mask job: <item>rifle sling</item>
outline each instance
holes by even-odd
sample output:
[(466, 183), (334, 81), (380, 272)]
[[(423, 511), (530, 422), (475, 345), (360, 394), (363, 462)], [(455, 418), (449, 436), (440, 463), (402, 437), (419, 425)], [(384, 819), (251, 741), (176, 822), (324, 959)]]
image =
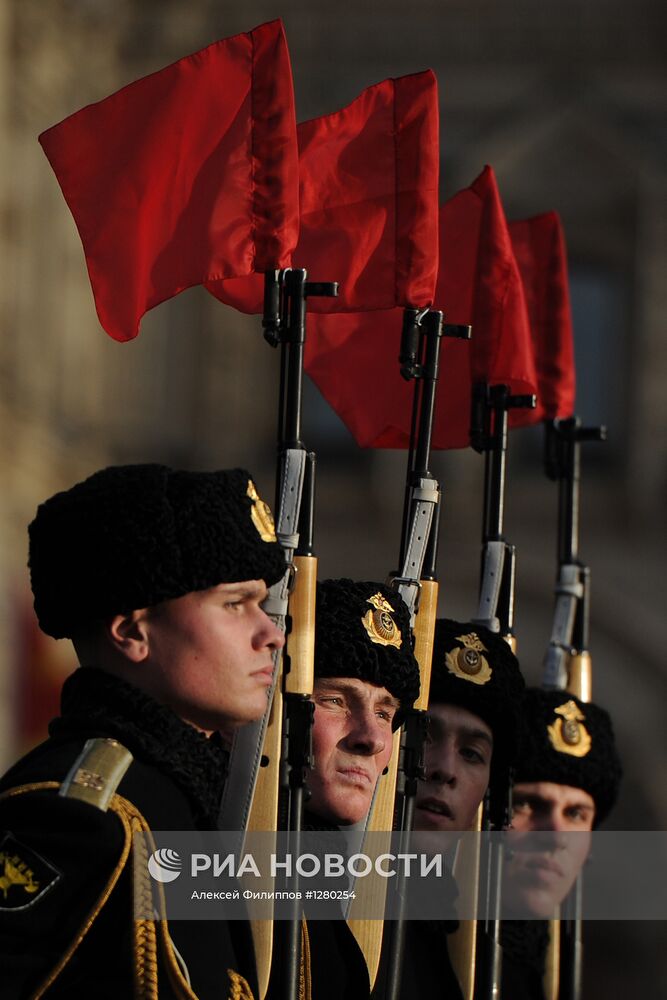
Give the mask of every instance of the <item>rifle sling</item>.
[(547, 688), (565, 688), (567, 684), (567, 661), (572, 648), (572, 637), (578, 602), (583, 596), (583, 586), (580, 579), (580, 567), (575, 564), (561, 564), (557, 584), (555, 589), (556, 601), (551, 635), (543, 666), (543, 686)]
[(420, 587), (420, 578), (434, 514), (439, 499), (438, 484), (432, 479), (424, 478), (411, 488), (410, 498), (413, 514), (407, 541), (405, 556), (401, 576), (396, 580), (398, 592), (410, 610), (411, 616), (411, 624), (414, 625), (417, 597)]
[(497, 614), (498, 603), (502, 581), (506, 553), (507, 549), (506, 542), (501, 540), (490, 540), (485, 543), (484, 550), (484, 561), (477, 616), (472, 620), (485, 626), (494, 632), (500, 632), (500, 624)]

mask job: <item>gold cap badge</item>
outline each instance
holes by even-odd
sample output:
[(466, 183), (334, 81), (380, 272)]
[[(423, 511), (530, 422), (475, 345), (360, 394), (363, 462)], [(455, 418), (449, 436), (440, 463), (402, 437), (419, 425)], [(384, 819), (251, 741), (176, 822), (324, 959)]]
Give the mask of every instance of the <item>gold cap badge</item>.
[(455, 649), (446, 653), (446, 662), (449, 672), (461, 678), (479, 685), (485, 684), (491, 679), (492, 670), (487, 660), (481, 653), (488, 651), (475, 632), (456, 637), (456, 641), (463, 643), (463, 648)]
[(554, 709), (555, 714), (561, 716), (547, 727), (550, 742), (556, 751), (579, 757), (585, 756), (591, 748), (592, 740), (590, 735), (582, 723), (585, 718), (574, 701), (570, 700)]
[(400, 648), (402, 643), (401, 632), (390, 614), (395, 610), (379, 592), (366, 600), (376, 610), (370, 610), (360, 619), (371, 641), (381, 645)]
[(252, 500), (251, 513), (252, 521), (261, 538), (265, 542), (275, 542), (277, 541), (272, 513), (269, 507), (259, 496), (252, 480), (248, 480), (247, 495)]

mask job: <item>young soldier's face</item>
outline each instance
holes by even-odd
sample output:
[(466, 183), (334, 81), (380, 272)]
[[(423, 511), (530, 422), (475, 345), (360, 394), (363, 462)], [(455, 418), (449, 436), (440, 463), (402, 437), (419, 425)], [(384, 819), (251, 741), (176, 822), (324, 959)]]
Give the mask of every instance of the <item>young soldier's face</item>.
[(204, 731), (229, 730), (261, 717), (265, 711), (273, 670), (272, 653), (284, 644), (284, 636), (263, 611), (261, 605), (268, 592), (263, 581), (246, 581), (239, 583), (226, 583), (206, 590), (193, 592), (148, 609), (146, 615), (150, 659), (138, 667), (142, 674), (141, 686), (157, 700), (171, 708), (183, 719)]
[(392, 721), (400, 704), (387, 689), (353, 678), (316, 678), (313, 696), (315, 711), (312, 735), (314, 766), (306, 781), (311, 794), (307, 808), (316, 815), (337, 825), (348, 825), (362, 820), (369, 810), (377, 781), (390, 759), (393, 740)]
[(492, 731), (484, 721), (464, 708), (455, 705), (433, 704), (429, 706), (429, 728), (425, 751), (425, 781), (419, 783), (417, 794), (414, 825), (415, 830), (448, 833), (454, 831), (466, 831), (472, 827), (478, 809), (489, 783), (493, 743)]
[[(569, 892), (588, 855), (590, 847), (590, 835), (595, 815), (595, 803), (591, 796), (581, 789), (549, 782), (516, 783), (513, 792), (513, 813), (512, 824), (511, 855), (504, 865), (504, 903), (525, 915), (548, 918)], [(538, 834), (534, 838), (527, 834)]]

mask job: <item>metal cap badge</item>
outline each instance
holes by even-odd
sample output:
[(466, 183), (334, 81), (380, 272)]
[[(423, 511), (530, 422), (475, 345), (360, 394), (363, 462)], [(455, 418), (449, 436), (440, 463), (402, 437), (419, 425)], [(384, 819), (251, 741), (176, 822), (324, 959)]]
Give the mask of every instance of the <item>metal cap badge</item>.
[(446, 652), (446, 661), (449, 672), (461, 678), (479, 685), (485, 684), (491, 679), (492, 671), (487, 659), (481, 654), (488, 651), (476, 633), (471, 633), (456, 637), (456, 641), (463, 643), (463, 647)]
[(553, 724), (546, 726), (551, 744), (556, 751), (579, 757), (587, 755), (593, 743), (590, 735), (583, 724), (585, 717), (573, 699), (555, 708), (554, 713), (562, 717), (555, 720)]
[(370, 610), (362, 617), (361, 621), (371, 641), (384, 646), (392, 646), (401, 649), (402, 637), (400, 630), (391, 616), (394, 609), (384, 597), (379, 592), (367, 599), (367, 603), (371, 604), (375, 610)]
[(274, 521), (270, 508), (259, 496), (252, 480), (248, 480), (247, 495), (252, 500), (251, 515), (252, 521), (263, 542), (277, 542)]

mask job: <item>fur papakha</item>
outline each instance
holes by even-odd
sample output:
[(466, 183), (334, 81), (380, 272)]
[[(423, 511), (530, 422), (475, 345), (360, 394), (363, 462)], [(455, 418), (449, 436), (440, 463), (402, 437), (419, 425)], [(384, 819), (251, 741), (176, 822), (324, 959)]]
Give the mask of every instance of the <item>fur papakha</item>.
[[(436, 621), (429, 702), (459, 705), (482, 719), (492, 731), (494, 742), (494, 760), (510, 767), (514, 763), (519, 747), (519, 725), (521, 706), (525, 683), (516, 657), (505, 640), (499, 635), (478, 624), (443, 618)], [(464, 637), (476, 636), (483, 648), (480, 652), (491, 671), (485, 683), (476, 683), (462, 672), (453, 673), (448, 666), (447, 653), (456, 659), (461, 651), (467, 648)]]
[[(596, 704), (583, 702), (567, 691), (530, 688), (525, 693), (522, 717), (522, 746), (516, 769), (516, 782), (550, 782), (584, 790), (592, 797), (596, 805), (594, 826), (598, 825), (609, 813), (617, 798), (622, 772), (622, 767), (616, 746), (611, 718), (605, 710)], [(554, 747), (548, 728), (563, 724), (563, 713), (555, 711), (573, 701), (583, 718), (575, 724), (583, 728), (582, 737), (590, 740), (590, 748), (582, 757)]]
[[(347, 677), (354, 678), (385, 688), (398, 699), (403, 710), (410, 708), (419, 693), (419, 668), (414, 655), (408, 608), (398, 594), (386, 585), (375, 582), (359, 582), (345, 578), (318, 582), (316, 607), (315, 677)], [(386, 645), (372, 640), (362, 620), (375, 610), (369, 599), (378, 594), (391, 606), (390, 615), (400, 634), (400, 646)]]
[(249, 487), (251, 475), (243, 469), (206, 472), (176, 471), (158, 463), (108, 467), (41, 504), (29, 528), (30, 546), (29, 562), (35, 609), (42, 630), (56, 638), (71, 637), (80, 629), (114, 615), (146, 607), (223, 583), (262, 579), (270, 586), (281, 577), (285, 569), (284, 553), (276, 541), (263, 540), (255, 522), (267, 523), (267, 510)]

